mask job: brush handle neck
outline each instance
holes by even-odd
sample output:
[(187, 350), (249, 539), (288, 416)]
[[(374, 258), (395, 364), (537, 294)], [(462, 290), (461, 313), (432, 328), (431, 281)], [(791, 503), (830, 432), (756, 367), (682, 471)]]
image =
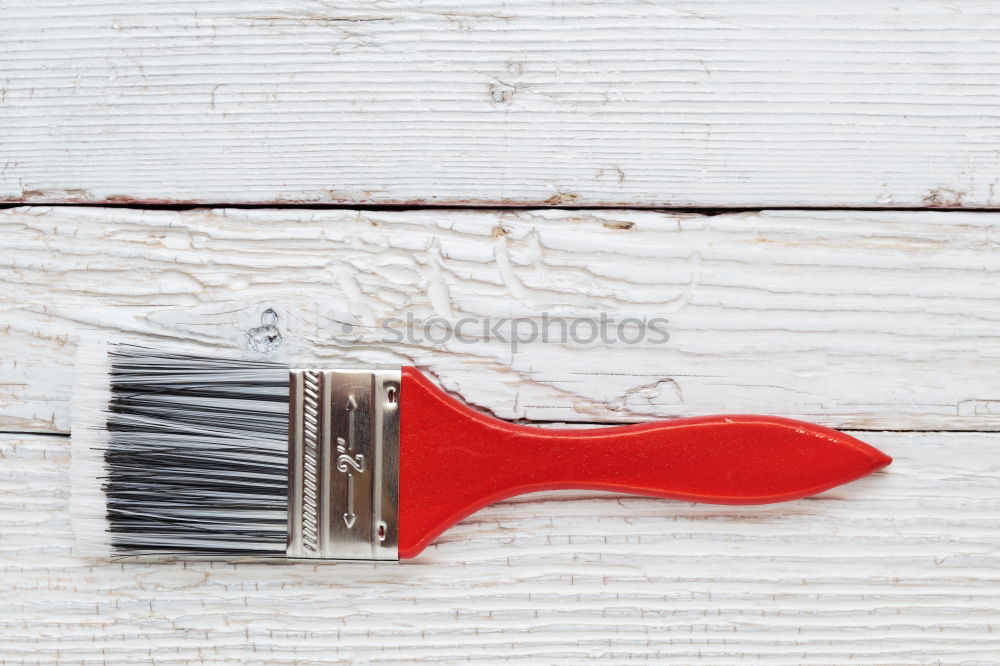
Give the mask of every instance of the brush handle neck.
[(403, 367), (400, 396), (399, 558), (413, 558), (443, 531), (478, 509), (502, 499), (527, 492), (556, 489), (594, 489), (718, 504), (756, 504), (799, 499), (856, 479), (888, 464), (890, 459), (872, 446), (832, 429), (778, 417), (740, 415), (687, 418), (662, 422), (586, 429), (545, 429), (503, 422), (476, 411), (448, 396), (414, 368)]

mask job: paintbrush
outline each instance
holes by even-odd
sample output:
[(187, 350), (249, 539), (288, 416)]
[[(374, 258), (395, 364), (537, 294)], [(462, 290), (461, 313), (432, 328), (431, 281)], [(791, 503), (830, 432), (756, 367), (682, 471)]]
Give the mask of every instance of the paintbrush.
[(106, 546), (111, 554), (354, 560), (393, 560), (415, 557), (446, 529), (483, 506), (517, 494), (552, 489), (593, 489), (717, 504), (756, 504), (801, 499), (863, 476), (890, 464), (890, 457), (853, 437), (825, 427), (779, 417), (750, 415), (709, 416), (591, 429), (548, 429), (509, 423), (487, 416), (452, 398), (414, 367), (295, 368), (277, 363), (171, 352), (129, 344), (80, 348), (73, 402), (73, 513), (76, 530)]

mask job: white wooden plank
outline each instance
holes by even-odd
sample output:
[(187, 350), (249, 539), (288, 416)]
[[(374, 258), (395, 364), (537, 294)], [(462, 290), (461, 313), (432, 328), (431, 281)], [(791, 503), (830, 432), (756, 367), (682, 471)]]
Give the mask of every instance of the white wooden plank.
[[(797, 417), (847, 429), (998, 429), (1000, 417), (995, 368), (999, 358), (1000, 214), (960, 212), (771, 212), (706, 216), (629, 211), (385, 212), (282, 210), (145, 211), (120, 209), (31, 207), (0, 211), (0, 307), (3, 311), (1, 429), (66, 432), (74, 343), (82, 332), (139, 335), (160, 345), (181, 341), (213, 352), (268, 349), (262, 314), (274, 310), (280, 344), (270, 357), (417, 364), (466, 401), (503, 418), (545, 421), (611, 422), (715, 413), (761, 412)], [(496, 340), (429, 342), (431, 320), (539, 318), (544, 314), (567, 318), (668, 318), (667, 343), (562, 344), (557, 339), (512, 345)], [(423, 342), (393, 342), (380, 323), (413, 314)], [(358, 323), (351, 335), (342, 335), (342, 322)]]
[(0, 62), (0, 199), (30, 202), (85, 201), (468, 203), (707, 206), (995, 206), (999, 160), (1000, 9), (992, 2), (861, 0), (691, 0), (575, 2), (570, 0), (394, 0), (390, 2), (298, 0), (133, 0), (8, 0), (2, 7)]
[(1000, 582), (995, 561), (1000, 542), (1000, 450), (992, 434), (868, 432), (861, 435), (897, 458), (889, 469), (811, 500), (760, 507), (723, 507), (585, 493), (541, 493), (487, 508), (455, 528), (422, 557), (408, 564), (265, 565), (212, 563), (152, 564), (90, 561), (74, 552), (67, 509), (69, 439), (32, 436), (0, 443), (0, 659), (10, 663), (270, 663), (408, 663), (420, 660), (565, 664), (591, 663), (938, 664), (992, 663), (1000, 650)]

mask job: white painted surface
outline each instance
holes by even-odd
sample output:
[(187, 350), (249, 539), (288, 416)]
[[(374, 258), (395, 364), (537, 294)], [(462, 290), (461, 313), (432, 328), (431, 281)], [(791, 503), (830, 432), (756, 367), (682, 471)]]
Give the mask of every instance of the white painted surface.
[[(874, 429), (998, 429), (1000, 423), (994, 367), (999, 357), (1000, 214), (957, 212), (773, 212), (704, 216), (629, 211), (399, 212), (228, 210), (181, 212), (35, 207), (0, 211), (0, 293), (5, 329), (0, 344), (3, 391), (0, 429), (68, 432), (68, 398), (76, 336), (84, 332), (149, 336), (160, 344), (181, 341), (235, 353), (248, 347), (251, 333), (263, 345), (262, 313), (273, 308), (283, 343), (274, 357), (417, 364), (467, 401), (502, 417), (547, 421), (609, 422), (712, 413), (760, 412), (799, 417), (838, 427)], [(543, 316), (599, 318), (602, 311), (617, 319), (667, 317), (667, 343), (586, 345), (534, 342), (512, 347), (503, 343), (388, 343), (379, 322), (411, 313), (419, 321)], [(359, 325), (345, 338), (340, 323), (354, 321)]]
[[(899, 213), (770, 211), (709, 217), (618, 210), (377, 212), (294, 210), (150, 211), (36, 207), (0, 211), (0, 432), (0, 504), (0, 664), (399, 663), (419, 660), (535, 663), (1000, 664), (998, 576), (1000, 485), (998, 362), (998, 213)], [(488, 1), (152, 0), (0, 0), (0, 202), (346, 203), (673, 207), (994, 207), (1000, 162), (1000, 10), (989, 2), (728, 0)], [(580, 493), (544, 494), (493, 506), (459, 525), (416, 562), (399, 566), (101, 563), (74, 553), (68, 518), (68, 439), (36, 433), (66, 433), (75, 341), (87, 333), (137, 335), (160, 345), (183, 341), (214, 353), (265, 348), (280, 333), (275, 356), (417, 363), (469, 403), (500, 416), (542, 422), (619, 422), (726, 411), (780, 413), (843, 428), (982, 432), (856, 432), (897, 458), (888, 470), (815, 499), (771, 507), (727, 508)], [(406, 311), (428, 318), (662, 316), (670, 319), (668, 344), (586, 348), (565, 344), (386, 344), (371, 327)], [(345, 341), (331, 340), (343, 321), (359, 324)]]
[[(274, 330), (260, 330), (262, 313), (274, 308), (282, 344), (272, 356), (417, 362), (466, 400), (503, 416), (536, 420), (619, 421), (718, 411), (759, 411), (802, 416), (841, 427), (997, 429), (992, 368), (1000, 351), (996, 330), (997, 214), (956, 212), (763, 212), (709, 217), (632, 211), (394, 212), (275, 210), (154, 211), (33, 207), (0, 211), (0, 305), (2, 309), (0, 430), (66, 431), (74, 345), (79, 335), (138, 335), (155, 344), (183, 343), (237, 354), (265, 344)], [(476, 513), (414, 561), (400, 565), (270, 565), (239, 563), (109, 563), (88, 559), (70, 535), (68, 438), (5, 434), (0, 445), (0, 664), (411, 663), (416, 661), (545, 664), (609, 663), (806, 664), (994, 664), (1000, 651), (1000, 596), (995, 561), (1000, 550), (1000, 452), (995, 432), (853, 432), (896, 458), (888, 470), (809, 500), (763, 507), (724, 507), (577, 492), (522, 497)], [(668, 344), (581, 349), (559, 344), (441, 346), (376, 344), (370, 330), (359, 327), (360, 342), (336, 345), (328, 336), (353, 317), (368, 324), (408, 310), (422, 317), (632, 314), (670, 318)]]
[(34, 202), (159, 200), (211, 202), (474, 203), (707, 206), (997, 206), (1000, 124), (1000, 13), (995, 3), (982, 1), (798, 0), (608, 0), (601, 2), (521, 0), (416, 0), (327, 2), (319, 0), (133, 0), (5, 0), (0, 34), (0, 199)]
[(583, 493), (552, 493), (506, 502), (480, 512), (452, 530), (420, 558), (406, 565), (277, 565), (92, 563), (73, 554), (67, 509), (69, 439), (39, 436), (7, 437), (0, 445), (0, 650), (5, 663), (181, 664), (406, 663), (417, 661), (538, 664), (622, 663), (721, 664), (992, 664), (1000, 653), (1000, 581), (996, 562), (1000, 544), (1000, 453), (994, 433), (859, 433), (897, 459), (886, 471), (811, 500), (761, 507), (724, 507)]

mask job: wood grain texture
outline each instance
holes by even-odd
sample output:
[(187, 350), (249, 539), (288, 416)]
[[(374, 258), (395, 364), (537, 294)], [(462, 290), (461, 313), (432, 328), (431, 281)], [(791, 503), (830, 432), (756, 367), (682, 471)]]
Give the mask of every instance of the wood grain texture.
[(723, 507), (589, 493), (545, 493), (509, 501), (481, 511), (452, 530), (420, 558), (407, 564), (274, 565), (211, 563), (101, 563), (75, 553), (67, 511), (69, 440), (61, 437), (7, 436), (0, 448), (0, 662), (12, 664), (355, 663), (408, 663), (419, 661), (538, 664), (620, 663), (801, 664), (989, 664), (1000, 654), (1000, 583), (995, 560), (1000, 547), (1000, 456), (995, 435), (975, 433), (860, 433), (897, 459), (888, 470), (813, 499), (773, 506)]
[[(136, 335), (159, 345), (180, 341), (217, 354), (274, 350), (270, 358), (417, 365), (467, 402), (506, 419), (574, 422), (617, 422), (713, 413), (765, 413), (794, 417), (840, 428), (986, 430), (1000, 428), (1000, 406), (992, 367), (999, 357), (1000, 214), (957, 212), (773, 212), (704, 216), (628, 211), (398, 212), (235, 210), (154, 211), (34, 207), (0, 211), (0, 306), (5, 314), (0, 349), (3, 389), (0, 429), (69, 432), (68, 398), (76, 339), (83, 333)], [(540, 318), (544, 313), (563, 318), (668, 319), (666, 343), (559, 343), (557, 327), (549, 340), (512, 344), (472, 329), (471, 340), (439, 342), (445, 325), (463, 319)], [(395, 343), (383, 323), (412, 315), (411, 338)]]
[(108, 0), (6, 0), (0, 30), (0, 199), (27, 202), (101, 201), (431, 203), (749, 207), (784, 206), (996, 206), (1000, 131), (1000, 10), (991, 2), (852, 0), (813, 2), (762, 0), (609, 0), (602, 2), (491, 0), (438, 1), (204, 0), (112, 2)]

